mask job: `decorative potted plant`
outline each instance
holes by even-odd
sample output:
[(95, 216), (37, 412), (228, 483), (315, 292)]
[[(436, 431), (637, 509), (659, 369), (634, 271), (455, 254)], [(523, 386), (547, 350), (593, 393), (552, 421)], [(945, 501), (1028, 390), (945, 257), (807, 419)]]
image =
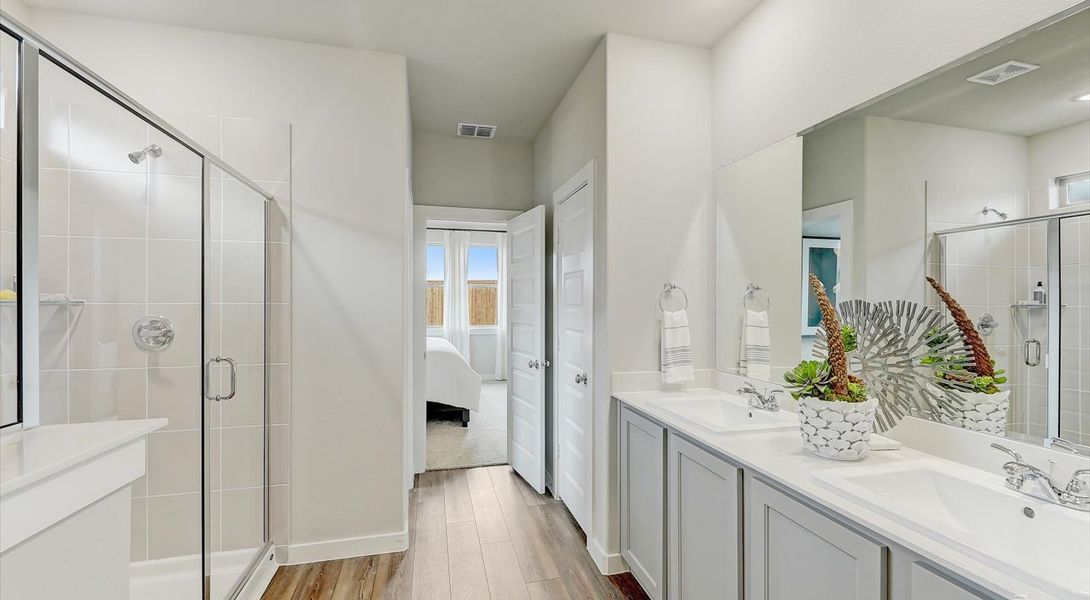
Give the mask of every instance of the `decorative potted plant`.
[(832, 305), (820, 280), (811, 274), (809, 281), (817, 299), (822, 315), (822, 326), (827, 333), (828, 361), (803, 361), (793, 370), (785, 374), (785, 379), (794, 398), (799, 401), (800, 429), (804, 447), (812, 453), (825, 458), (848, 461), (862, 459), (868, 452), (878, 400), (867, 397), (867, 390), (862, 381), (848, 372), (847, 349), (856, 347), (856, 331), (850, 327), (842, 328)]
[[(926, 277), (928, 282), (944, 303), (961, 332), (972, 354), (972, 362), (954, 361), (947, 368), (936, 371), (936, 385), (949, 394), (953, 394), (960, 400), (961, 407), (953, 406), (953, 414), (944, 414), (943, 418), (950, 424), (968, 429), (1005, 437), (1010, 390), (1001, 390), (998, 386), (1008, 381), (1002, 369), (997, 370), (982, 339), (964, 309), (934, 278)], [(923, 358), (925, 365), (940, 361), (940, 357), (929, 355)], [(944, 341), (935, 339), (932, 347)]]

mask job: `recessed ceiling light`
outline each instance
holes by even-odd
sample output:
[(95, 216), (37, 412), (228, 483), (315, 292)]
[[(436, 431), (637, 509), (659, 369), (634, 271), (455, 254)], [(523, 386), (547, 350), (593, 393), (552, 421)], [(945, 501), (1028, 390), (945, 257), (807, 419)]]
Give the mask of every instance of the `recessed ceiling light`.
[(1090, 93), (1076, 96), (1071, 99), (1076, 102), (1090, 102)]

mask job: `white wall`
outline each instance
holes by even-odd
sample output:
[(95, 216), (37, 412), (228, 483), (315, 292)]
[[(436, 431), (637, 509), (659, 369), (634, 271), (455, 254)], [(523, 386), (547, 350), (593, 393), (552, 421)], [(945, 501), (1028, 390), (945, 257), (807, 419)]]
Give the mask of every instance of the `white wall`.
[(531, 144), (525, 141), (500, 138), (490, 140), (468, 139), (450, 135), (417, 131), (413, 138), (413, 187), (415, 204), (442, 206), (512, 210), (527, 210), (533, 206), (533, 161)]
[(712, 268), (711, 179), (708, 158), (710, 146), (710, 57), (706, 50), (610, 34), (608, 60), (608, 130), (607, 231), (609, 347), (610, 369), (615, 372), (660, 370), (658, 299), (665, 281), (673, 282), (685, 289), (689, 298), (689, 319), (697, 369), (712, 366), (712, 294), (709, 274)]
[[(710, 55), (708, 50), (610, 34), (607, 38), (607, 151), (608, 160), (606, 225), (608, 366), (611, 373), (660, 370), (660, 318), (658, 302), (664, 282), (672, 282), (686, 289), (695, 368), (701, 369), (713, 366), (713, 260), (714, 226), (710, 161), (711, 133)], [(594, 477), (614, 496), (618, 487), (615, 459), (615, 408), (596, 420), (596, 473), (609, 473), (609, 478)], [(617, 502), (610, 502), (607, 520), (595, 518), (594, 535), (611, 553), (619, 546)], [(597, 515), (604, 514), (610, 497), (595, 490)]]
[[(143, 24), (33, 10), (30, 26), (153, 110), (162, 112), (232, 115), (292, 124), (293, 270), (292, 295), (295, 311), (292, 323), (291, 559), (312, 559), (404, 548), (406, 512), (402, 463), (405, 375), (405, 285), (406, 170), (409, 153), (406, 66), (401, 56), (197, 30)], [(322, 546), (322, 542), (348, 539), (339, 545)]]
[(1034, 215), (1042, 214), (1054, 208), (1049, 193), (1056, 177), (1074, 174), (1087, 171), (1090, 166), (1090, 120), (1029, 137), (1029, 159), (1028, 174), (1029, 196), (1029, 214)]
[(28, 25), (31, 18), (31, 9), (19, 0), (4, 0), (2, 10), (13, 18), (21, 22), (25, 25)]
[[(605, 178), (607, 174), (606, 151), (606, 42), (604, 37), (533, 143), (534, 171), (534, 203), (546, 206), (547, 230), (552, 231), (553, 192), (565, 183), (590, 161), (595, 161), (594, 264), (595, 273), (605, 273)], [(595, 365), (591, 380), (596, 406), (609, 403), (604, 302), (606, 281), (604, 276), (594, 278), (594, 308)], [(549, 451), (546, 462), (546, 475), (550, 482), (556, 449), (552, 433), (555, 412), (552, 377), (546, 379), (546, 447)], [(546, 262), (546, 333), (549, 340), (554, 339), (553, 272), (554, 259)], [(553, 240), (550, 234), (546, 239), (548, 257), (553, 257)], [(546, 346), (547, 358), (555, 363), (550, 342)]]
[(717, 164), (730, 162), (806, 128), (1077, 4), (1076, 0), (920, 0), (909, 2), (886, 0), (863, 2), (856, 0), (764, 0), (713, 47), (713, 114), (714, 158)]

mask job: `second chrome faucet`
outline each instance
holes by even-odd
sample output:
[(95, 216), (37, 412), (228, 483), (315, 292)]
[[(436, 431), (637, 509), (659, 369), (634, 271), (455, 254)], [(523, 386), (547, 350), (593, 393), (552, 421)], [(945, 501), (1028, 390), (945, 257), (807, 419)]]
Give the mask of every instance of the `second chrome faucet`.
[(747, 382), (737, 389), (737, 394), (748, 399), (749, 406), (772, 412), (779, 411), (778, 396), (783, 393), (782, 390), (774, 389), (765, 396), (758, 391), (751, 383)]
[(997, 443), (992, 443), (991, 447), (1009, 455), (1014, 459), (1003, 464), (1003, 469), (1006, 474), (1006, 486), (1013, 490), (1051, 503), (1081, 511), (1090, 511), (1090, 486), (1087, 482), (1090, 477), (1090, 469), (1086, 468), (1079, 469), (1073, 472), (1069, 482), (1062, 488), (1052, 479), (1051, 474), (1024, 461), (1021, 454)]

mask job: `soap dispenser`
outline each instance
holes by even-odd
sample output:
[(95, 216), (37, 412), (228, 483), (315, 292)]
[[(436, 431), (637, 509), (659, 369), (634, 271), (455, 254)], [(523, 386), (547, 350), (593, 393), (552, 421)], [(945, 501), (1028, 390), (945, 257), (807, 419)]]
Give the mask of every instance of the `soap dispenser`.
[(1046, 304), (1046, 294), (1045, 289), (1042, 281), (1038, 281), (1035, 288), (1033, 292), (1033, 299), (1034, 303), (1044, 305), (1042, 304)]

